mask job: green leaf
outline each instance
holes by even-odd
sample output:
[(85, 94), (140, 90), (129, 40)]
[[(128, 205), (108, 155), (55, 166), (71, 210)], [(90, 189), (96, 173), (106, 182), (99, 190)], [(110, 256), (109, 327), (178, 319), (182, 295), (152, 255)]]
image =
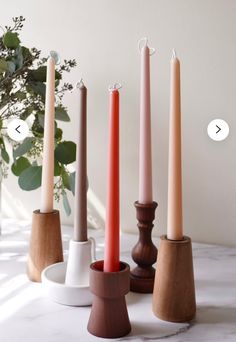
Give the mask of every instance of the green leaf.
[(5, 61), (6, 60), (1, 58), (0, 61), (0, 73), (2, 73), (8, 70), (8, 63)]
[(32, 57), (32, 55), (29, 49), (23, 46), (21, 46), (21, 52), (24, 60), (30, 60)]
[(58, 161), (54, 159), (54, 176), (60, 176), (61, 174), (62, 168), (58, 162)]
[(59, 141), (62, 139), (63, 132), (62, 129), (58, 128), (56, 128), (55, 133), (55, 138), (58, 142)]
[(1, 151), (1, 155), (4, 161), (8, 164), (10, 159), (9, 160), (9, 156), (5, 148), (2, 148)]
[(74, 173), (70, 173), (69, 178), (70, 185), (70, 189), (72, 192), (74, 196), (75, 194), (75, 178), (76, 172), (72, 172)]
[(22, 100), (26, 98), (26, 93), (21, 91), (16, 91), (18, 92), (14, 93), (14, 95), (17, 99)]
[(21, 46), (17, 46), (19, 47), (16, 49), (14, 62), (16, 70), (17, 69), (18, 69), (22, 68), (24, 61), (24, 59), (22, 51), (22, 47)]
[[(40, 66), (39, 68), (32, 70), (29, 71), (29, 78), (34, 81), (45, 82), (46, 82), (47, 67), (45, 66)], [(55, 80), (57, 80), (61, 79), (61, 74), (57, 71), (55, 71)]]
[(16, 176), (19, 176), (23, 171), (31, 166), (31, 165), (28, 159), (24, 157), (19, 157), (12, 165), (11, 169), (13, 174)]
[(64, 170), (62, 173), (62, 181), (63, 185), (66, 189), (71, 190), (70, 185), (69, 174)]
[(65, 107), (61, 106), (59, 106), (55, 108), (55, 119), (58, 120), (68, 122), (70, 121), (70, 118), (67, 112)]
[(34, 109), (33, 107), (26, 107), (23, 113), (21, 113), (20, 118), (20, 119), (24, 120), (29, 117), (32, 113)]
[(8, 61), (7, 64), (7, 70), (10, 74), (14, 73), (15, 69), (16, 71), (16, 66), (14, 62), (10, 61)]
[(26, 87), (27, 91), (32, 92), (37, 95), (40, 95), (44, 101), (45, 98), (46, 88), (46, 85), (44, 83), (40, 82), (34, 82), (30, 81)]
[(55, 157), (60, 163), (65, 164), (69, 164), (75, 161), (76, 157), (76, 145), (74, 142), (70, 141), (65, 141), (58, 144), (55, 150)]
[(20, 174), (20, 175), (18, 179), (18, 183), (21, 189), (26, 191), (30, 191), (38, 188), (41, 186), (42, 168), (42, 166), (31, 166), (27, 168)]
[(11, 49), (15, 49), (19, 46), (20, 42), (19, 37), (18, 39), (18, 34), (14, 32), (9, 31), (5, 33), (3, 37), (3, 42), (4, 46)]
[(68, 217), (71, 213), (71, 209), (66, 193), (64, 193), (63, 196), (63, 203), (64, 209)]
[(33, 146), (34, 144), (35, 138), (31, 137), (26, 137), (21, 144), (13, 151), (13, 155), (14, 159), (23, 155), (29, 151)]

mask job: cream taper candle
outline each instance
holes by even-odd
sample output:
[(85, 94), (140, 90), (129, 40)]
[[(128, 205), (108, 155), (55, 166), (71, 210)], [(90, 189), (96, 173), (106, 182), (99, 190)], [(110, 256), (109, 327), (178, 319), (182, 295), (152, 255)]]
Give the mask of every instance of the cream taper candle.
[(53, 211), (53, 203), (54, 181), (54, 128), (55, 106), (55, 62), (54, 58), (50, 56), (47, 62), (47, 69), (46, 90), (45, 109), (44, 128), (43, 151), (42, 174), (41, 200), (40, 212), (45, 213), (49, 213)]
[(167, 238), (171, 240), (183, 240), (182, 207), (182, 182), (181, 159), (181, 105), (180, 82), (180, 63), (173, 49), (173, 55), (171, 61), (171, 69), (170, 92), (170, 110), (169, 133), (169, 156), (168, 179), (168, 205), (167, 228)]

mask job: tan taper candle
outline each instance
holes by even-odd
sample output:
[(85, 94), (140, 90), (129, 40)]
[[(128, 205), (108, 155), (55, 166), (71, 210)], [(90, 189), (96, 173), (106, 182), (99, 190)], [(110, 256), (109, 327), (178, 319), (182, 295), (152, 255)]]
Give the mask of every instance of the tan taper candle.
[(74, 231), (74, 240), (82, 242), (83, 241), (87, 241), (87, 89), (84, 84), (82, 80), (81, 80), (79, 85), (80, 99), (79, 115), (78, 130), (78, 140), (76, 156), (76, 170), (75, 193), (75, 208)]
[(169, 158), (168, 181), (168, 206), (167, 229), (167, 238), (171, 240), (183, 240), (182, 207), (182, 179), (181, 156), (181, 106), (180, 83), (180, 63), (173, 49), (173, 55), (171, 61), (171, 69), (170, 92), (170, 110), (169, 133)]

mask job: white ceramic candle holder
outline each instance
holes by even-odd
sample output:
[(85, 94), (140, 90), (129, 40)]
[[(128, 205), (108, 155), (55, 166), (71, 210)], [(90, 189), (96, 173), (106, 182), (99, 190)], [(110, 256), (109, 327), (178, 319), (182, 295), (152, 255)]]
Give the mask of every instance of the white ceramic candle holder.
[(64, 262), (51, 265), (44, 270), (42, 274), (42, 282), (48, 296), (54, 301), (63, 305), (78, 306), (88, 306), (92, 304), (92, 295), (89, 288), (89, 276), (90, 264), (96, 260), (95, 255), (95, 242), (93, 238), (89, 238), (87, 241), (79, 242), (72, 240), (70, 242), (69, 248), (68, 263)]

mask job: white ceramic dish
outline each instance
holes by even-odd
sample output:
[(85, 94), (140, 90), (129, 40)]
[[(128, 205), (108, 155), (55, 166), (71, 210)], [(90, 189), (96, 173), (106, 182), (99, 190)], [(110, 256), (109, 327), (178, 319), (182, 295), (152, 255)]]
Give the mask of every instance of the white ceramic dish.
[(67, 262), (60, 262), (62, 263), (57, 263), (49, 266), (43, 271), (42, 276), (42, 283), (45, 290), (47, 294), (52, 300), (56, 302), (64, 305), (75, 306), (88, 306), (92, 304), (92, 295), (89, 288), (89, 285), (81, 285), (83, 286), (65, 284), (66, 271), (67, 267)]

